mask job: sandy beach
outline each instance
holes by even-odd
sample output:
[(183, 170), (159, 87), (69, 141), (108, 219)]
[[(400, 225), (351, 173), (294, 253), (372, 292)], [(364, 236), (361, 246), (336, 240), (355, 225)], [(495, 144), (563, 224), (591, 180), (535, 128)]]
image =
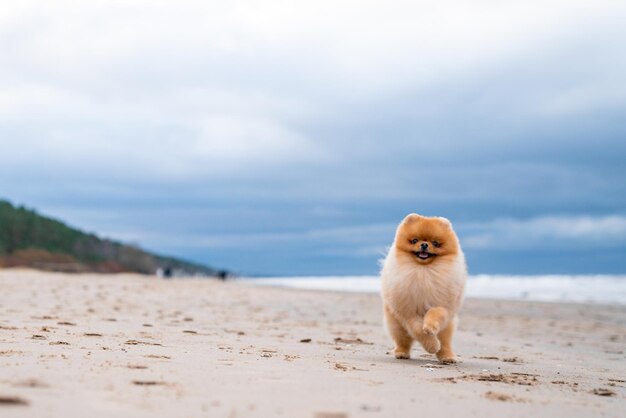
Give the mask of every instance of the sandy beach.
[(504, 417), (620, 417), (626, 409), (626, 306), (548, 303), (468, 299), (464, 306), (455, 345), (460, 361), (457, 365), (442, 365), (415, 345), (412, 360), (396, 360), (388, 353), (393, 347), (383, 331), (379, 296), (370, 294), (294, 290), (211, 280), (167, 280), (135, 275), (72, 275), (20, 270), (0, 270), (0, 417), (272, 417), (276, 416), (324, 418), (421, 416), (429, 412), (439, 416)]

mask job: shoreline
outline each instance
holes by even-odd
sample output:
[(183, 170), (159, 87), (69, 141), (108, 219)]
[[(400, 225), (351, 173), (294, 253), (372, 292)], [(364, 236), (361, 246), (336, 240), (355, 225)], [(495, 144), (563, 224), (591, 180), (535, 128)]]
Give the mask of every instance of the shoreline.
[[(471, 298), (532, 301), (589, 303), (598, 304), (617, 304), (626, 305), (626, 275), (579, 275), (575, 276), (559, 275), (518, 276), (510, 275), (476, 275), (469, 277), (466, 288), (466, 297)], [(307, 290), (326, 290), (346, 292), (380, 293), (380, 281), (379, 276), (318, 276), (298, 277), (289, 277), (241, 278), (240, 280), (258, 285), (270, 285)]]
[(389, 353), (393, 346), (383, 331), (380, 298), (377, 294), (303, 290), (251, 285), (239, 280), (225, 283), (212, 280), (161, 279), (135, 275), (72, 275), (24, 270), (0, 270), (0, 414), (9, 417), (83, 416), (102, 417), (116, 415), (132, 417), (162, 416), (287, 417), (388, 417), (421, 414), (488, 417), (537, 415), (557, 417), (620, 416), (626, 406), (626, 306), (572, 303), (512, 301), (467, 298), (461, 311), (459, 329), (453, 344), (461, 361), (446, 367), (418, 347), (414, 347), (411, 360), (397, 360)]

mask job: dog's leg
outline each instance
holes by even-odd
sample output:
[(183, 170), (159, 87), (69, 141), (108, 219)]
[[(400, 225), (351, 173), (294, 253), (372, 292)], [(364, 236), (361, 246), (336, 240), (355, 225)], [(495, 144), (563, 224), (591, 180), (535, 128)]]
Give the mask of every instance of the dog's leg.
[(409, 359), (411, 347), (413, 343), (413, 339), (407, 332), (402, 324), (398, 321), (387, 307), (384, 308), (384, 316), (386, 323), (387, 329), (395, 344), (394, 354), (397, 359)]
[(436, 354), (439, 361), (446, 364), (456, 363), (456, 356), (453, 351), (451, 346), (452, 340), (453, 335), (456, 328), (457, 321), (456, 317), (449, 321), (448, 325), (440, 332), (438, 336), (440, 340), (441, 344), (441, 348)]
[(427, 334), (423, 330), (424, 322), (421, 318), (416, 316), (408, 323), (409, 327), (411, 336), (417, 340), (423, 347), (427, 352), (433, 354), (437, 353), (440, 349), (441, 345), (439, 340), (436, 335)]
[(442, 328), (446, 326), (449, 318), (449, 314), (446, 308), (440, 307), (436, 307), (428, 310), (425, 315), (423, 321), (415, 321), (413, 329), (416, 338), (428, 353), (434, 354), (440, 351), (441, 347), (441, 342), (438, 336)]
[(429, 309), (424, 317), (423, 325), (422, 329), (425, 334), (435, 336), (439, 334), (441, 330), (446, 328), (448, 324), (450, 317), (449, 313), (447, 309), (442, 307), (435, 307), (430, 309)]
[(440, 350), (441, 346), (440, 342), (437, 336), (433, 335), (426, 334), (420, 329), (414, 331), (416, 339), (419, 341), (422, 346), (428, 353), (435, 354)]

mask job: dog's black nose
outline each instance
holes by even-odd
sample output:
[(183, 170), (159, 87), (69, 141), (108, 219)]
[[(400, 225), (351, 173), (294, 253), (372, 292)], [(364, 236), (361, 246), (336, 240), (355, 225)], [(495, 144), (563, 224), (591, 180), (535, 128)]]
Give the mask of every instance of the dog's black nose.
[(422, 250), (426, 250), (428, 247), (428, 243), (422, 243), (421, 246)]

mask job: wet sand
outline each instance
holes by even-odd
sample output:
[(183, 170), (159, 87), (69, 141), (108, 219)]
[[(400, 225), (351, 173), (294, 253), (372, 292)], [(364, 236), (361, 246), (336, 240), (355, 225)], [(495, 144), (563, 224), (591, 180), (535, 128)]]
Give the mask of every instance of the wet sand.
[(442, 365), (415, 345), (411, 360), (395, 360), (390, 353), (392, 346), (382, 327), (380, 301), (378, 295), (292, 290), (209, 280), (167, 280), (135, 275), (72, 275), (19, 270), (0, 270), (0, 417), (207, 417), (315, 417), (319, 418), (416, 416), (428, 413), (439, 416), (514, 417), (542, 416), (559, 417), (621, 417), (626, 409), (626, 306), (520, 302), (466, 299), (454, 345), (461, 361), (456, 365)]

